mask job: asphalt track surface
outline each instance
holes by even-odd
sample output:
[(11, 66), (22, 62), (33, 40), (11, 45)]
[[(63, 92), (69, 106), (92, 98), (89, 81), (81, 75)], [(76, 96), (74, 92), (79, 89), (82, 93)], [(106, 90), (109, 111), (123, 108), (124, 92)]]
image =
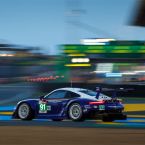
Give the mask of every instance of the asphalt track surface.
[(118, 120), (111, 123), (103, 122), (100, 120), (87, 120), (83, 122), (74, 122), (69, 120), (65, 120), (60, 122), (57, 122), (45, 119), (41, 120), (35, 119), (31, 121), (12, 120), (10, 116), (4, 116), (6, 117), (2, 119), (4, 120), (0, 120), (0, 145), (144, 145), (145, 143), (145, 118), (143, 117), (133, 118), (135, 117), (130, 117), (126, 120)]
[(117, 129), (97, 128), (82, 128), (58, 127), (38, 126), (0, 126), (0, 144), (3, 145), (144, 145), (145, 141), (145, 130), (141, 129)]
[(60, 122), (56, 122), (48, 120), (37, 120), (37, 119), (30, 121), (13, 120), (11, 119), (0, 120), (0, 145), (144, 145), (145, 141), (145, 119), (143, 118), (129, 118), (125, 121), (120, 121), (122, 120), (115, 121), (111, 123), (105, 123), (100, 120), (89, 120), (82, 122), (74, 122), (69, 120), (65, 120)]
[(72, 127), (81, 128), (123, 128), (140, 129), (145, 129), (145, 118), (129, 118), (126, 120), (117, 120), (113, 122), (104, 122), (100, 120), (87, 120), (83, 122), (75, 122), (68, 120), (60, 121), (62, 122), (47, 120), (48, 119), (38, 120), (37, 119), (30, 121), (12, 120), (11, 119), (5, 120), (0, 120), (0, 126), (39, 126), (56, 127), (69, 127), (74, 128)]

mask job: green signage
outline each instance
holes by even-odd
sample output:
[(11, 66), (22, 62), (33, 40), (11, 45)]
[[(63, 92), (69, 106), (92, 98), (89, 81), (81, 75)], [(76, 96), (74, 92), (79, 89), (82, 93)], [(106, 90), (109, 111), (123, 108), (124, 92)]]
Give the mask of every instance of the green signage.
[(127, 53), (145, 53), (145, 45), (125, 45), (127, 46), (123, 45), (63, 45), (63, 47), (62, 47), (65, 54), (70, 54), (85, 53), (89, 54), (96, 53), (100, 54), (103, 53), (117, 53), (121, 54), (122, 52), (122, 54)]

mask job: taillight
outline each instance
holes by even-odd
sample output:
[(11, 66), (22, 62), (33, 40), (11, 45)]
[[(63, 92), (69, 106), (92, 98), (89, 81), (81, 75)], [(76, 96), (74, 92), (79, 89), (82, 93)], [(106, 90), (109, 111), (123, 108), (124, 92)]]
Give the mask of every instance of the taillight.
[(103, 100), (99, 101), (89, 102), (90, 105), (101, 105), (105, 103), (105, 102), (106, 101)]

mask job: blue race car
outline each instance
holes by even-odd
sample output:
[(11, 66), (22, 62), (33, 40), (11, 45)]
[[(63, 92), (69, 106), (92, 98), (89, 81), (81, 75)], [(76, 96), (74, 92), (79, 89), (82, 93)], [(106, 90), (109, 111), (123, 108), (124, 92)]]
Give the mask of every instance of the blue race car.
[(103, 121), (107, 121), (122, 120), (127, 118), (125, 114), (123, 114), (124, 107), (121, 101), (122, 100), (120, 100), (116, 98), (112, 98), (103, 94), (102, 94), (100, 90), (96, 90), (96, 92), (91, 90), (80, 88), (61, 88), (55, 90), (48, 94), (44, 96), (42, 96), (38, 99), (29, 99), (20, 101), (17, 105), (13, 114), (13, 118), (15, 118), (23, 120), (31, 120), (36, 118), (39, 119), (50, 119), (54, 121), (61, 121), (64, 119), (70, 119), (74, 121), (82, 121), (86, 119), (102, 119)]

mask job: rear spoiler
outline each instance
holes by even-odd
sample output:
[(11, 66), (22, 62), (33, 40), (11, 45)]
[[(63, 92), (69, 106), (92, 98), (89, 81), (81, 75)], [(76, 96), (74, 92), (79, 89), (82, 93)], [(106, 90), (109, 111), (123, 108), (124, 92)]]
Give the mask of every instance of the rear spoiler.
[(126, 92), (134, 90), (135, 89), (129, 88), (108, 88), (96, 87), (96, 93), (97, 91), (96, 98), (98, 99), (100, 95), (101, 92), (102, 94), (102, 91), (109, 91), (113, 92), (112, 98), (116, 98), (117, 96), (117, 92)]

